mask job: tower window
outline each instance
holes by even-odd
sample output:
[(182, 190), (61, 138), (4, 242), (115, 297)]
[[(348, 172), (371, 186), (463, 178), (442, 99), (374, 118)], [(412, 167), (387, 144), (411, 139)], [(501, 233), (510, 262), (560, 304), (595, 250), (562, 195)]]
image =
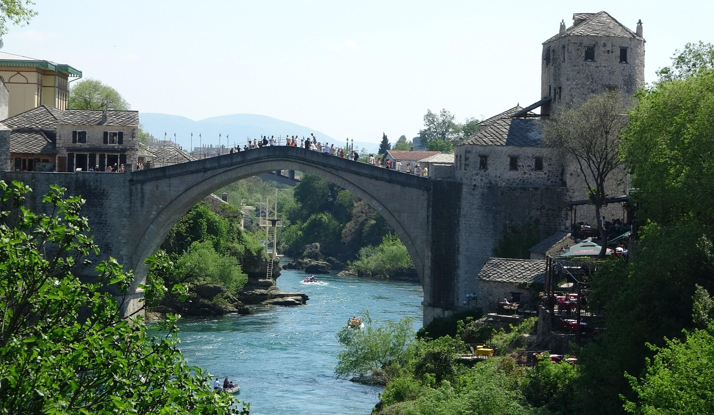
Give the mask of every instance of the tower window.
[(558, 98), (559, 102), (562, 101), (562, 87), (558, 87)]
[(509, 170), (514, 171), (518, 170), (518, 157), (516, 156), (509, 156)]
[(543, 171), (543, 157), (535, 157), (535, 163), (534, 170), (537, 171)]
[(587, 46), (585, 52), (585, 61), (594, 61), (595, 59), (595, 47), (593, 46)]
[(479, 169), (482, 170), (487, 170), (488, 156), (484, 155), (480, 155), (479, 158)]
[(627, 56), (627, 47), (620, 47), (620, 63), (628, 63)]
[(562, 47), (562, 61), (565, 62), (565, 50), (566, 48), (564, 44)]

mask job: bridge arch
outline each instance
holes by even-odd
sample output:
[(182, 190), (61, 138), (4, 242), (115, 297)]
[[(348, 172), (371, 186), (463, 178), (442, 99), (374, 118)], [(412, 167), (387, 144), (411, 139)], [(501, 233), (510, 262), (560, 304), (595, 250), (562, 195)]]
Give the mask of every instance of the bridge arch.
[(135, 223), (136, 227), (131, 233), (135, 236), (130, 253), (130, 264), (136, 275), (135, 288), (144, 281), (147, 270), (144, 259), (156, 252), (173, 225), (193, 206), (211, 193), (229, 184), (242, 179), (277, 170), (297, 170), (312, 174), (351, 192), (374, 208), (395, 231), (405, 245), (413, 261), (427, 300), (431, 289), (430, 272), (429, 180), (299, 148), (283, 147), (276, 146), (232, 154), (176, 165), (133, 173), (130, 180), (132, 204), (137, 204), (140, 212)]

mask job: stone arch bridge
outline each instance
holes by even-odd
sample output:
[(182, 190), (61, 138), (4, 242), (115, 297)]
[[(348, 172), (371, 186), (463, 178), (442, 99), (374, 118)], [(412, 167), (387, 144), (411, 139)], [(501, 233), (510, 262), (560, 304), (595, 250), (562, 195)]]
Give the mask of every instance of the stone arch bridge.
[(457, 286), (458, 224), (462, 184), (453, 181), (431, 180), (295, 147), (273, 146), (154, 169), (121, 174), (91, 173), (46, 173), (4, 172), (4, 180), (21, 180), (34, 189), (28, 200), (29, 208), (42, 210), (41, 198), (52, 184), (58, 184), (67, 188), (70, 195), (80, 194), (87, 201), (82, 213), (88, 216), (93, 235), (102, 252), (100, 259), (113, 256), (128, 269), (133, 269), (136, 277), (131, 290), (131, 300), (126, 313), (136, 309), (143, 294), (137, 286), (145, 281), (147, 269), (144, 260), (156, 251), (171, 228), (189, 209), (208, 195), (228, 184), (244, 178), (278, 170), (297, 170), (320, 177), (351, 192), (374, 208), (396, 231), (411, 255), (424, 290), (423, 310), (425, 325), (435, 317), (447, 315), (457, 307)]

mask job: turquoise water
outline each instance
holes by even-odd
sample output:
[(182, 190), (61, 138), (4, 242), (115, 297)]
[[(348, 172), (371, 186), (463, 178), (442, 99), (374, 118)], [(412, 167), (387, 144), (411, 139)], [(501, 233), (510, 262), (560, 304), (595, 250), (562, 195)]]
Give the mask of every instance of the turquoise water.
[(180, 322), (180, 347), (190, 364), (202, 367), (221, 380), (226, 377), (241, 385), (240, 400), (251, 403), (251, 414), (369, 414), (377, 401), (381, 388), (360, 385), (335, 377), (334, 369), (340, 348), (335, 337), (336, 332), (344, 326), (348, 318), (368, 308), (373, 319), (379, 321), (396, 321), (405, 316), (415, 317), (415, 328), (421, 327), (423, 292), (418, 284), (405, 282), (383, 281), (331, 275), (316, 276), (327, 285), (305, 284), (301, 280), (306, 276), (302, 271), (284, 270), (278, 281), (280, 290), (305, 292), (310, 298), (306, 305), (298, 307), (263, 307), (256, 309), (255, 315), (245, 316), (231, 315), (217, 318), (185, 319)]

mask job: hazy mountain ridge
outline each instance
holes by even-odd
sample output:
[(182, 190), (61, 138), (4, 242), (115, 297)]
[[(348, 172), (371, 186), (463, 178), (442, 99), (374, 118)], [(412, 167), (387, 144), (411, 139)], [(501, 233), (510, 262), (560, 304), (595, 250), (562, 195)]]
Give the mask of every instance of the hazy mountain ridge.
[[(163, 139), (165, 135), (167, 139), (173, 139), (176, 133), (176, 140), (185, 150), (191, 146), (191, 133), (193, 133), (193, 147), (198, 147), (199, 143), (216, 146), (219, 144), (219, 134), (221, 134), (220, 145), (226, 145), (226, 135), (231, 145), (235, 143), (243, 146), (247, 141), (264, 135), (275, 136), (297, 135), (301, 137), (307, 137), (314, 132), (319, 142), (336, 143), (341, 146), (345, 143), (344, 139), (337, 140), (317, 130), (290, 122), (263, 115), (253, 114), (236, 114), (212, 117), (197, 121), (182, 116), (156, 113), (140, 113), (140, 122), (145, 131), (151, 134), (158, 139)], [(370, 152), (377, 152), (379, 143), (355, 142), (355, 146), (359, 149), (365, 148)]]

